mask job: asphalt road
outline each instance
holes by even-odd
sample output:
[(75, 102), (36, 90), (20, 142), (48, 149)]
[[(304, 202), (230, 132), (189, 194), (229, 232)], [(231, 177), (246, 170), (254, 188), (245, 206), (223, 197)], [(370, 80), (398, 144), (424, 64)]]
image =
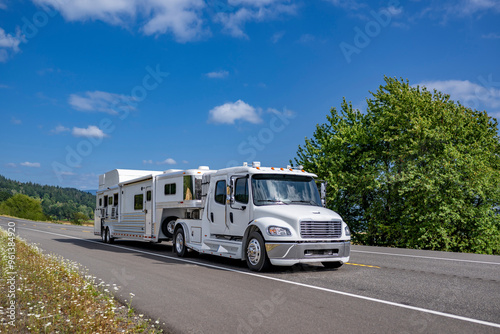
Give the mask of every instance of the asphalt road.
[(500, 256), (492, 256), (358, 246), (352, 246), (351, 262), (338, 269), (326, 269), (321, 266), (298, 265), (290, 268), (280, 267), (264, 274), (251, 273), (243, 262), (210, 256), (195, 256), (181, 260), (174, 254), (170, 243), (155, 244), (118, 240), (112, 245), (102, 243), (89, 227), (69, 226), (4, 218), (0, 218), (0, 227), (5, 228), (10, 220), (16, 223), (16, 234), (32, 243), (36, 243), (46, 253), (54, 253), (82, 264), (93, 275), (111, 285), (116, 284), (120, 289), (114, 293), (120, 301), (130, 300), (130, 293), (134, 294), (132, 305), (139, 313), (165, 324), (164, 328), (175, 333), (431, 333), (500, 333)]

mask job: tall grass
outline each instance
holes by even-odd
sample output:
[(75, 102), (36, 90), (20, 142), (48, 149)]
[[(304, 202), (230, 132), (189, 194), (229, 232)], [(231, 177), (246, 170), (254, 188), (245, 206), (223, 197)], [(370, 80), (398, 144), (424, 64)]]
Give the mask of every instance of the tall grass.
[(11, 291), (12, 287), (8, 279), (12, 277), (12, 261), (12, 249), (9, 245), (9, 234), (4, 230), (0, 228), (0, 315), (1, 321), (0, 332), (5, 333), (159, 333), (163, 332), (156, 325), (135, 314), (129, 305), (120, 305), (111, 295), (103, 282), (97, 283), (96, 278), (90, 275), (82, 275), (78, 264), (64, 259), (60, 257), (43, 255), (36, 246), (27, 244), (24, 240), (16, 237), (14, 262), (15, 276), (15, 321), (9, 320), (7, 309), (13, 300)]

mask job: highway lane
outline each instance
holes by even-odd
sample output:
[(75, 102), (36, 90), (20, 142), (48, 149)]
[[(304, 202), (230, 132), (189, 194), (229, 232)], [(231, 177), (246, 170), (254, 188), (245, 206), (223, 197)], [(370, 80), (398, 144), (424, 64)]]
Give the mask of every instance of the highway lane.
[(172, 255), (170, 244), (152, 244), (119, 240), (115, 245), (102, 244), (93, 234), (91, 228), (24, 221), (16, 219), (0, 219), (0, 226), (6, 226), (7, 221), (15, 221), (18, 234), (29, 241), (37, 243), (48, 253), (55, 253), (82, 264), (93, 274), (108, 283), (120, 286), (117, 297), (123, 301), (130, 298), (129, 293), (135, 293), (132, 304), (139, 312), (165, 323), (165, 327), (175, 332), (194, 333), (307, 333), (311, 332), (326, 333), (345, 331), (356, 333), (436, 333), (500, 333), (500, 256), (491, 256), (354, 246), (350, 263), (338, 270), (328, 270), (318, 266), (301, 265), (290, 268), (277, 268), (262, 275), (249, 272), (243, 262), (208, 256), (196, 256), (183, 261)]

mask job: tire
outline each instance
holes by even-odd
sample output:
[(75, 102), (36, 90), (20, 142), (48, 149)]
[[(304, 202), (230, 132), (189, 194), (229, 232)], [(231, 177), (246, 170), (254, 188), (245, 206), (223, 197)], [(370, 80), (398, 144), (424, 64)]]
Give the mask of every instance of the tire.
[(167, 217), (163, 222), (161, 228), (162, 231), (164, 235), (168, 238), (173, 238), (174, 234), (175, 223), (178, 218), (176, 217)]
[(265, 244), (264, 240), (262, 236), (259, 232), (253, 231), (249, 236), (246, 245), (245, 259), (250, 270), (255, 271), (262, 271), (268, 269), (270, 266), (270, 262), (267, 256), (265, 248)]
[(187, 248), (185, 244), (185, 236), (184, 231), (182, 227), (179, 227), (175, 232), (175, 236), (173, 244), (174, 250), (180, 258), (181, 257), (186, 257), (187, 255)]
[(322, 262), (322, 264), (325, 268), (334, 269), (340, 268), (343, 264), (342, 262)]
[(106, 228), (101, 228), (101, 238), (104, 243), (108, 243), (108, 239), (107, 230)]
[(110, 232), (109, 228), (106, 228), (106, 237), (107, 241), (106, 242), (110, 244), (114, 243), (115, 238), (112, 238)]

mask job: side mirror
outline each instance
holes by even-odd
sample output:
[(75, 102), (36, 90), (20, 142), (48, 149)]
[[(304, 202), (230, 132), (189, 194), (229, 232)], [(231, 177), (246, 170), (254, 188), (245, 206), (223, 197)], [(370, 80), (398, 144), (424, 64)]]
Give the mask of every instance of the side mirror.
[(327, 183), (326, 181), (318, 180), (317, 179), (317, 184), (320, 195), (321, 201), (323, 207), (326, 207), (326, 191)]

